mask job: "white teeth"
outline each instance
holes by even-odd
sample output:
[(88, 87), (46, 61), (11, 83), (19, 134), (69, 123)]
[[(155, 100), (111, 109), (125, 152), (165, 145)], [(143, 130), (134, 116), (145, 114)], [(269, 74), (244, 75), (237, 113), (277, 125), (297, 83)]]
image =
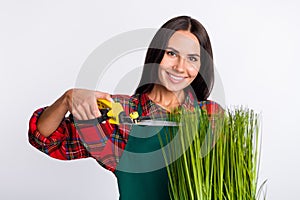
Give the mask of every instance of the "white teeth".
[(171, 78), (176, 80), (179, 81), (183, 80), (185, 78), (181, 77), (175, 76), (171, 74), (168, 75), (171, 77)]

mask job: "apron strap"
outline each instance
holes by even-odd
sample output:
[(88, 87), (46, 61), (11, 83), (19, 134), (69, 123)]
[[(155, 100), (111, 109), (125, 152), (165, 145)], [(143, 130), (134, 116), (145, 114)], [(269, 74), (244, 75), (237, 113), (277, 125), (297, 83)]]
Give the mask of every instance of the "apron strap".
[(141, 98), (141, 94), (139, 94), (138, 97), (138, 108), (137, 113), (138, 111), (139, 116), (142, 116), (143, 110), (142, 111)]

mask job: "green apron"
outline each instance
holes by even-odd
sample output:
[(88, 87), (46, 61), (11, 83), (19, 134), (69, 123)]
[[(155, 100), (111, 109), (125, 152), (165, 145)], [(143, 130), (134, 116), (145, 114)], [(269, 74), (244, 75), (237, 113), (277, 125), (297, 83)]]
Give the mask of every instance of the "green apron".
[[(117, 178), (120, 196), (119, 200), (168, 200), (170, 199), (168, 191), (168, 177), (165, 163), (163, 155), (161, 151), (162, 143), (163, 145), (167, 144), (166, 134), (168, 134), (167, 127), (136, 126), (133, 126), (130, 132), (127, 144), (115, 172)], [(141, 115), (141, 106), (139, 105), (139, 112)], [(161, 137), (158, 135), (161, 134)]]

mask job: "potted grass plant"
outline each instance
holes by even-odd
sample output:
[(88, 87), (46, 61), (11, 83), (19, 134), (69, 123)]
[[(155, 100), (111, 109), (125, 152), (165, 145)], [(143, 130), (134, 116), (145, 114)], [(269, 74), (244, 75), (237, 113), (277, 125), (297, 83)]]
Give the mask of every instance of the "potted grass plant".
[[(221, 114), (212, 115), (201, 109), (197, 109), (191, 113), (187, 111), (181, 110), (180, 114), (174, 114), (170, 116), (170, 120), (176, 121), (181, 125), (177, 128), (171, 128), (168, 130), (170, 134), (168, 140), (172, 141), (176, 138), (178, 142), (168, 146), (166, 150), (163, 151), (165, 160), (168, 164), (167, 169), (169, 180), (169, 192), (172, 200), (178, 200), (243, 200), (251, 200), (266, 199), (266, 194), (262, 192), (262, 188), (265, 182), (258, 188), (258, 176), (260, 149), (260, 120), (259, 115), (252, 110), (241, 107), (231, 109), (227, 109)], [(180, 158), (176, 159), (179, 151), (181, 153)]]

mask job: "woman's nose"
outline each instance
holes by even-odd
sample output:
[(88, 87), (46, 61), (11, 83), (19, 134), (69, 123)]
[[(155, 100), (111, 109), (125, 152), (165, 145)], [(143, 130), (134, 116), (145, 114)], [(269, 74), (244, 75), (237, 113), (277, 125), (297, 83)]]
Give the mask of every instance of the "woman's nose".
[(186, 59), (184, 57), (180, 56), (179, 56), (176, 63), (174, 65), (173, 69), (177, 71), (182, 73), (183, 71), (184, 73), (186, 63)]

